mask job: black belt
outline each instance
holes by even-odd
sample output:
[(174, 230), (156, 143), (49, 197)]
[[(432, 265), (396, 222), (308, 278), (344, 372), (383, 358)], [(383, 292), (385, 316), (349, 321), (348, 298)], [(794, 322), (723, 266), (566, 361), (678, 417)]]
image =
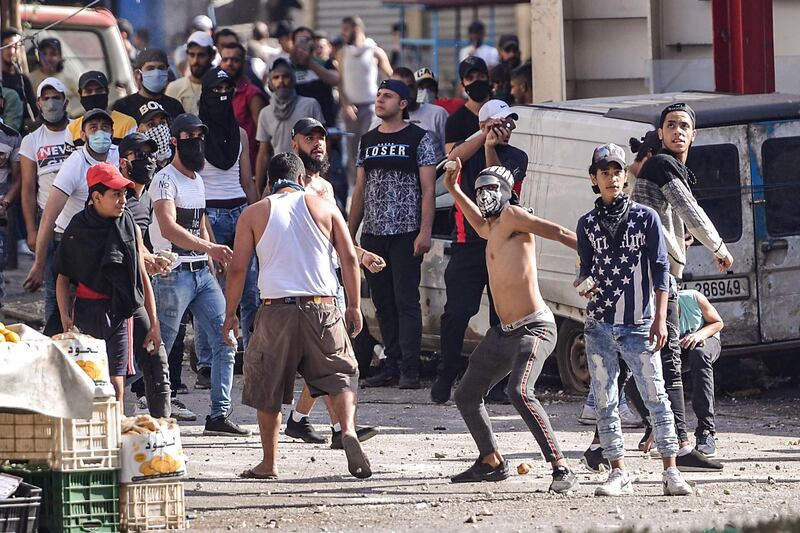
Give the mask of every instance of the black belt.
[(278, 305), (282, 304), (291, 305), (303, 305), (307, 303), (324, 304), (335, 304), (336, 302), (335, 297), (325, 296), (301, 296), (297, 297), (289, 297), (269, 299), (263, 299), (262, 301), (263, 305)]
[(199, 271), (208, 266), (207, 260), (198, 260), (200, 261), (187, 262), (183, 262), (178, 265), (174, 270), (184, 271), (195, 272)]

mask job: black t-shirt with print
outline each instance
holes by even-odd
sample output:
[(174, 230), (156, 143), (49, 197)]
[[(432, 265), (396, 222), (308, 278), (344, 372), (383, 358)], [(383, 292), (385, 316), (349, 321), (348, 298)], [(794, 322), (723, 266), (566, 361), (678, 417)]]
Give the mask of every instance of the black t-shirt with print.
[(139, 117), (145, 114), (139, 111), (142, 106), (146, 106), (148, 102), (154, 101), (162, 106), (172, 119), (185, 112), (181, 103), (177, 100), (166, 95), (162, 95), (156, 99), (143, 97), (139, 93), (135, 93), (115, 101), (112, 109), (132, 117)]
[(462, 142), (480, 129), (478, 116), (464, 105), (448, 117), (445, 126), (445, 143)]
[(361, 138), (356, 166), (364, 168), (366, 179), (364, 204), (363, 233), (374, 235), (395, 235), (419, 230), (421, 215), (421, 192), (419, 167), (436, 165), (436, 144), (432, 134), (413, 124), (409, 125), (394, 133), (383, 133), (376, 128), (364, 134)]

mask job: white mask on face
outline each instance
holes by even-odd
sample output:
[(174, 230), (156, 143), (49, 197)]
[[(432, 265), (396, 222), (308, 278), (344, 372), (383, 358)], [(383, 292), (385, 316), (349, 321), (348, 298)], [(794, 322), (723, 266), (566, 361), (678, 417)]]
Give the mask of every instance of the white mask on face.
[(426, 103), (430, 104), (434, 102), (435, 98), (435, 94), (428, 89), (418, 89), (417, 102), (421, 104)]
[(502, 196), (501, 192), (498, 190), (491, 190), (485, 187), (479, 190), (476, 194), (476, 203), (481, 214), (484, 218), (499, 215), (503, 207)]

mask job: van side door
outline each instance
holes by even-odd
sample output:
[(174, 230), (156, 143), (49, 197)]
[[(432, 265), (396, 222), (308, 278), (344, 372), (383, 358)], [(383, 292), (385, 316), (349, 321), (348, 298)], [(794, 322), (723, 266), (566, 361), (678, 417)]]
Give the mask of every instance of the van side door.
[(695, 143), (690, 150), (687, 164), (697, 177), (697, 182), (692, 188), (693, 193), (721, 235), (734, 259), (733, 269), (726, 274), (719, 273), (713, 255), (696, 240), (687, 252), (687, 265), (684, 272), (682, 288), (694, 289), (704, 293), (719, 311), (725, 323), (722, 340), (725, 347), (758, 344), (760, 339), (752, 207), (750, 195), (750, 155), (747, 125), (700, 129)]
[(762, 341), (768, 343), (800, 339), (800, 240), (800, 120), (753, 124), (749, 128), (750, 148), (754, 162), (752, 171), (755, 212), (756, 251), (758, 275), (759, 303)]

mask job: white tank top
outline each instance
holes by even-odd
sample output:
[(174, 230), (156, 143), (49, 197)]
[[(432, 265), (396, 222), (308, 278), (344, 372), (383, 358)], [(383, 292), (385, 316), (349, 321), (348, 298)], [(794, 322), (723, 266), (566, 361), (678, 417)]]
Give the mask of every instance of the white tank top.
[(367, 39), (364, 46), (359, 48), (352, 45), (346, 46), (344, 50), (344, 86), (345, 96), (350, 104), (367, 104), (374, 103), (378, 89), (378, 69), (375, 57), (375, 49), (376, 43), (371, 39)]
[[(237, 158), (234, 164), (229, 169), (225, 170), (216, 167), (207, 160), (200, 174), (204, 183), (206, 200), (229, 200), (247, 197), (240, 183), (240, 173), (239, 158)], [(240, 143), (239, 154), (241, 157), (242, 148)]]
[(270, 213), (266, 228), (255, 248), (259, 263), (258, 287), (261, 299), (267, 299), (298, 296), (336, 296), (338, 288), (338, 282), (332, 257), (334, 250), (333, 244), (320, 230), (311, 215), (306, 205), (304, 193), (295, 192), (278, 194), (270, 196)]

